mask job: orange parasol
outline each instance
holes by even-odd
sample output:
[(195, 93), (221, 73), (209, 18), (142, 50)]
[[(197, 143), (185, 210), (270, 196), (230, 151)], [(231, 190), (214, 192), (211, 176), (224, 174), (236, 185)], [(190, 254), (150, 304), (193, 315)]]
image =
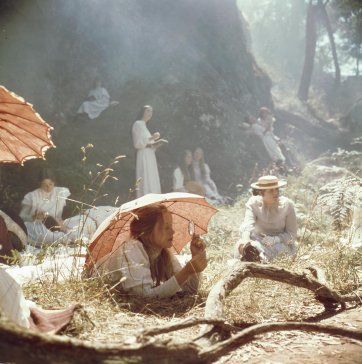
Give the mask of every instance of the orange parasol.
[(26, 160), (34, 158), (44, 158), (45, 151), (51, 147), (55, 147), (51, 139), (50, 132), (52, 128), (41, 118), (39, 114), (35, 112), (31, 104), (27, 103), (24, 99), (9, 91), (4, 87), (0, 85), (0, 162), (7, 163), (19, 163), (22, 165)]
[[(173, 229), (175, 232), (173, 239), (173, 247), (176, 253), (179, 253), (182, 249), (191, 239), (190, 235), (195, 234), (201, 235), (207, 233), (207, 229), (209, 220), (218, 210), (208, 203), (203, 196), (188, 193), (174, 192), (165, 194), (149, 194), (124, 204), (115, 213), (110, 216), (99, 226), (92, 239), (86, 261), (86, 266), (90, 268), (97, 262), (107, 255), (116, 250), (129, 237), (131, 221), (136, 217), (134, 210), (149, 205), (156, 203), (160, 203), (166, 206), (173, 218)], [(192, 232), (190, 232), (190, 226), (192, 226)]]

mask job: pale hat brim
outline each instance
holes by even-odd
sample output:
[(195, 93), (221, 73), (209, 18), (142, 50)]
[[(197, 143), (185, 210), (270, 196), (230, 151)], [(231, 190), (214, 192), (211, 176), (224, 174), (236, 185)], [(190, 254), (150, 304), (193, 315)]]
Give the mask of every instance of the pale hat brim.
[(264, 190), (276, 188), (280, 188), (285, 186), (286, 184), (287, 186), (287, 181), (283, 180), (279, 180), (274, 183), (263, 184), (258, 184), (258, 182), (253, 183), (251, 184), (251, 188), (259, 190)]

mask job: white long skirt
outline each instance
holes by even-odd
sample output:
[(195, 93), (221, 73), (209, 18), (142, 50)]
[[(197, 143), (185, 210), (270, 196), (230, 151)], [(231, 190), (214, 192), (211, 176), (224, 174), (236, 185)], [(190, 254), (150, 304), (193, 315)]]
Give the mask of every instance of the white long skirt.
[(137, 189), (137, 197), (140, 197), (149, 193), (161, 193), (161, 188), (157, 163), (155, 152), (155, 150), (151, 148), (147, 148), (143, 149), (139, 149), (137, 152), (136, 171), (136, 178), (138, 182)]

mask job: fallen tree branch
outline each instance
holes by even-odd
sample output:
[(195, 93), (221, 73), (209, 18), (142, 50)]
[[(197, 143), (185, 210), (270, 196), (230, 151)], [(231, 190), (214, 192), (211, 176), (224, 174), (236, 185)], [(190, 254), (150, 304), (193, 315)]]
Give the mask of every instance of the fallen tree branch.
[[(362, 331), (352, 330), (327, 325), (295, 322), (258, 324), (244, 329), (231, 337), (229, 336), (236, 328), (224, 322), (223, 302), (227, 295), (245, 279), (253, 277), (269, 279), (286, 283), (311, 290), (318, 296), (340, 303), (355, 301), (360, 303), (360, 298), (358, 294), (342, 295), (330, 289), (325, 285), (305, 274), (298, 274), (273, 266), (253, 263), (240, 263), (212, 288), (206, 303), (204, 319), (189, 319), (162, 327), (143, 330), (139, 336), (131, 336), (127, 342), (109, 345), (92, 343), (65, 337), (35, 333), (21, 328), (9, 322), (0, 321), (0, 349), (2, 361), (33, 364), (41, 362), (61, 362), (83, 364), (95, 364), (107, 362), (122, 362), (126, 363), (143, 362), (160, 364), (169, 363), (171, 357), (173, 362), (182, 363), (210, 363), (221, 356), (255, 339), (257, 335), (273, 331), (300, 330), (311, 332), (319, 332), (334, 335), (338, 335), (357, 340), (362, 341)], [(174, 339), (156, 339), (155, 335), (166, 333), (195, 326), (204, 325), (196, 341), (180, 342)], [(221, 334), (226, 333), (226, 339)]]
[(199, 359), (199, 352), (201, 348), (192, 342), (181, 343), (170, 340), (159, 340), (152, 338), (148, 338), (142, 342), (133, 341), (129, 343), (109, 344), (92, 343), (62, 336), (35, 333), (29, 330), (24, 329), (8, 321), (0, 321), (0, 345), (1, 361), (4, 362), (35, 364), (42, 363), (71, 363), (84, 364), (119, 363), (135, 363), (140, 362), (161, 364), (170, 362), (170, 357), (172, 357), (172, 361), (179, 363), (188, 363), (192, 362), (207, 363)]
[(276, 323), (258, 324), (243, 330), (229, 339), (211, 346), (200, 352), (200, 358), (210, 363), (215, 360), (233, 350), (254, 340), (256, 335), (264, 334), (270, 332), (281, 331), (300, 330), (310, 332), (315, 332), (341, 336), (360, 341), (362, 341), (362, 330), (353, 330), (341, 328), (335, 326), (297, 322), (282, 322)]
[(157, 335), (188, 328), (197, 325), (207, 324), (208, 325), (212, 325), (226, 331), (236, 331), (237, 329), (236, 327), (224, 322), (223, 320), (210, 319), (202, 318), (204, 319), (194, 318), (187, 318), (187, 319), (180, 321), (177, 323), (173, 323), (159, 327), (147, 329), (142, 330), (138, 336), (139, 337), (152, 336)]
[[(98, 364), (106, 362), (127, 363), (145, 362), (150, 363), (169, 363), (172, 356), (172, 362), (183, 363), (195, 362), (200, 363), (209, 363), (233, 350), (254, 340), (258, 335), (274, 331), (299, 330), (324, 333), (334, 335), (338, 335), (357, 340), (362, 341), (362, 331), (353, 330), (318, 324), (288, 322), (278, 323), (258, 324), (243, 330), (226, 340), (206, 348), (191, 341), (183, 343), (168, 339), (160, 340), (144, 336), (137, 342), (136, 338), (129, 343), (109, 344), (97, 344), (59, 336), (34, 333), (9, 323), (0, 322), (0, 345), (1, 359), (5, 361), (33, 364), (41, 362), (61, 362), (83, 364)], [(176, 330), (206, 323), (220, 325), (220, 321), (197, 319), (193, 320), (186, 320), (180, 323), (168, 326)], [(163, 331), (161, 327), (158, 331), (159, 334), (170, 331)], [(153, 334), (150, 329), (147, 334)]]
[(206, 302), (205, 311), (205, 318), (212, 319), (224, 319), (224, 314), (223, 301), (230, 293), (234, 289), (246, 278), (262, 278), (276, 281), (307, 289), (315, 293), (317, 299), (321, 301), (325, 299), (338, 303), (344, 306), (346, 302), (361, 302), (358, 294), (341, 295), (337, 292), (329, 288), (317, 280), (310, 277), (306, 274), (298, 274), (276, 266), (253, 263), (240, 262), (221, 280), (214, 285), (209, 294)]

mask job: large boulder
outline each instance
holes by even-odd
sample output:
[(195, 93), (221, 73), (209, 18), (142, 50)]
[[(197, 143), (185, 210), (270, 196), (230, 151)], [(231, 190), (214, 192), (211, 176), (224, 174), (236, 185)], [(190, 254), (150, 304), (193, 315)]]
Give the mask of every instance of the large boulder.
[[(135, 163), (130, 131), (138, 110), (144, 103), (154, 106), (154, 116), (149, 125), (152, 132), (158, 130), (170, 143), (157, 152), (163, 191), (170, 191), (172, 172), (183, 149), (202, 146), (216, 182), (223, 191), (240, 182), (254, 167), (252, 138), (239, 127), (247, 112), (255, 113), (261, 105), (272, 107), (269, 78), (258, 66), (247, 48), (241, 15), (234, 0), (215, 1), (205, 0), (182, 0), (175, 2), (152, 0), (117, 1), (109, 0), (106, 7), (103, 3), (79, 1), (61, 2), (53, 0), (39, 3), (34, 8), (20, 3), (7, 2), (6, 33), (12, 40), (1, 38), (0, 43), (4, 57), (0, 74), (6, 86), (33, 102), (38, 111), (55, 127), (57, 149), (48, 152), (45, 166), (55, 172), (59, 184), (69, 186), (77, 198), (82, 196), (83, 185), (89, 182), (89, 169), (93, 173), (97, 170), (96, 163), (107, 164), (115, 155), (124, 154), (128, 157), (120, 161), (115, 172), (120, 182), (114, 180), (107, 185), (110, 200), (121, 194), (121, 200), (129, 199), (129, 190), (134, 184)], [(73, 123), (74, 113), (97, 75), (101, 76), (112, 98), (119, 101), (119, 105), (108, 109), (95, 121)], [(38, 175), (37, 162), (29, 162), (27, 185), (29, 189), (35, 187), (35, 179), (31, 175)], [(94, 144), (83, 164), (80, 148), (88, 143)], [(32, 61), (32, 81), (29, 77), (27, 64)], [(38, 50), (47, 47), (47, 58)], [(10, 21), (17, 17), (17, 27)], [(31, 24), (38, 25), (28, 33)], [(13, 57), (16, 48), (18, 57)]]

